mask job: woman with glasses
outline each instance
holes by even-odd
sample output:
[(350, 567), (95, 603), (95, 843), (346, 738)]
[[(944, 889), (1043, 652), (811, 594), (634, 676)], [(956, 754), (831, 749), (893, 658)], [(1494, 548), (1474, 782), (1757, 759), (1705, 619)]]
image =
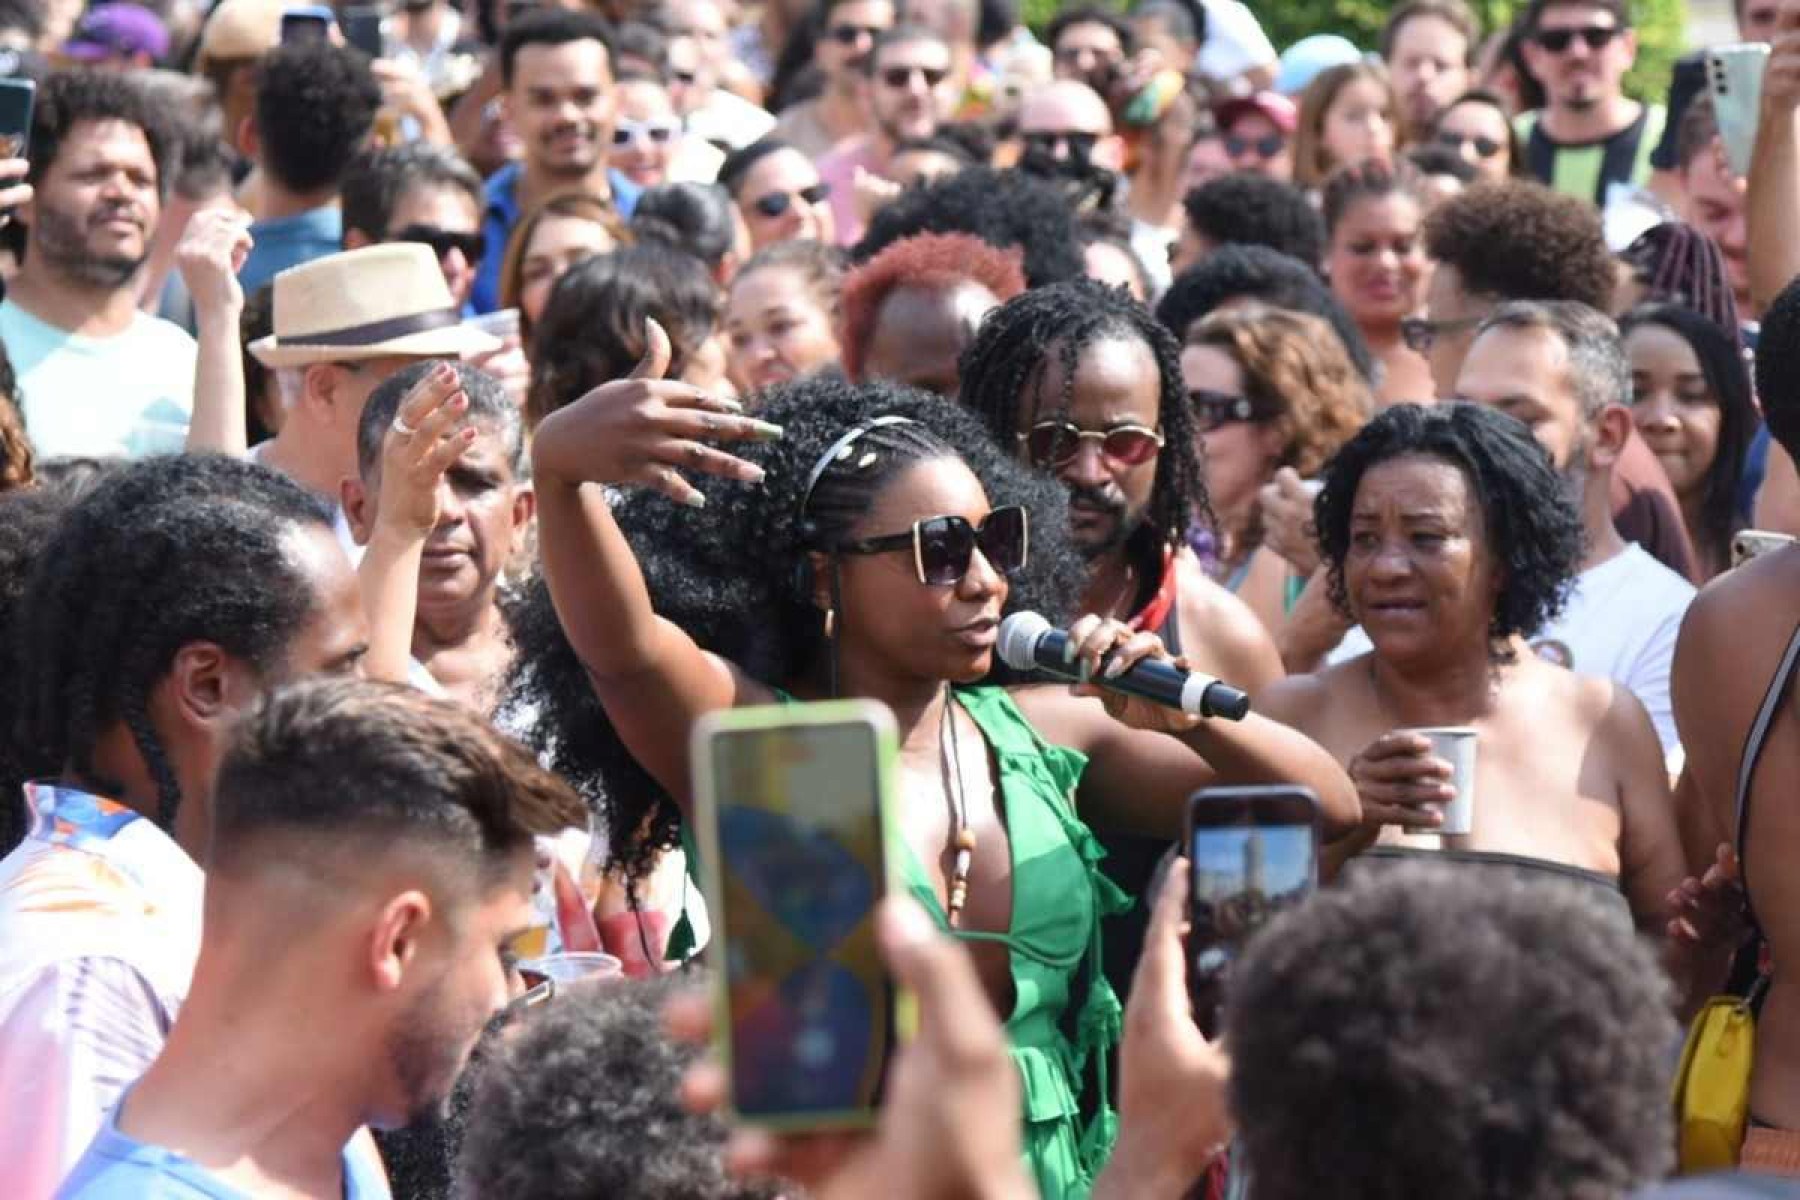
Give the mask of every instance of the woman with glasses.
[(1428, 361), (1405, 342), (1404, 323), (1422, 308), (1430, 266), (1422, 238), (1424, 206), (1417, 192), (1418, 174), (1406, 164), (1395, 167), (1374, 160), (1338, 171), (1325, 185), (1322, 206), (1327, 237), (1323, 268), (1335, 296), (1354, 320), (1363, 339), (1381, 364), (1376, 397), (1380, 404), (1429, 401), (1436, 396)]
[(1528, 172), (1513, 127), (1501, 98), (1490, 92), (1477, 90), (1468, 92), (1453, 100), (1437, 114), (1430, 132), (1430, 141), (1459, 153), (1474, 169), (1482, 182), (1501, 182), (1511, 178), (1527, 178)]
[(1327, 324), (1318, 317), (1249, 304), (1216, 311), (1193, 328), (1181, 353), (1181, 369), (1198, 430), (1216, 526), (1214, 577), (1242, 598), (1275, 635), (1318, 565), (1317, 551), (1303, 535), (1277, 548), (1267, 544), (1258, 496), (1279, 470), (1287, 467), (1305, 480), (1315, 479), (1332, 456), (1368, 419), (1372, 404), (1368, 389)]
[(836, 225), (829, 201), (830, 189), (810, 160), (787, 143), (767, 137), (729, 155), (719, 169), (718, 181), (728, 189), (748, 230), (753, 251), (783, 241), (801, 239), (836, 245)]
[(843, 255), (836, 247), (813, 241), (798, 240), (777, 243), (756, 254), (734, 278), (727, 296), (724, 321), (729, 377), (744, 397), (839, 364), (840, 352), (838, 333), (840, 295), (844, 276)]
[[(985, 991), (1006, 1024), (1022, 1084), (1025, 1152), (1045, 1198), (1083, 1197), (1110, 1150), (1108, 1057), (1119, 1031), (1117, 1000), (1097, 972), (1099, 918), (1124, 899), (1098, 878), (1088, 821), (1175, 836), (1190, 791), (1222, 779), (1299, 781), (1319, 792), (1334, 829), (1358, 819), (1345, 776), (1316, 745), (1255, 715), (1240, 722), (1195, 722), (1162, 708), (1050, 686), (1007, 688), (993, 685), (998, 621), (1013, 603), (1012, 577), (1050, 599), (1032, 565), (1040, 555), (1066, 585), (1075, 566), (1054, 489), (1001, 457), (969, 414), (923, 393), (819, 377), (774, 390), (756, 421), (660, 375), (667, 356), (652, 353), (639, 376), (610, 383), (546, 421), (533, 448), (545, 576), (572, 649), (611, 729), (677, 812), (691, 812), (688, 736), (702, 714), (736, 706), (860, 696), (886, 704), (899, 724), (904, 884), (942, 927), (967, 940)], [(1157, 638), (1090, 615), (1074, 624), (1078, 668), (1087, 674), (1162, 654)], [(675, 823), (664, 808), (609, 782), (609, 827), (673, 841)], [(1086, 1070), (1102, 1112), (1084, 1123), (1078, 1101)], [(595, 484), (633, 489), (615, 513)]]
[(1316, 191), (1335, 170), (1372, 160), (1390, 160), (1400, 141), (1396, 100), (1384, 66), (1360, 61), (1329, 68), (1316, 77), (1301, 96), (1294, 143), (1294, 182), (1303, 188)]

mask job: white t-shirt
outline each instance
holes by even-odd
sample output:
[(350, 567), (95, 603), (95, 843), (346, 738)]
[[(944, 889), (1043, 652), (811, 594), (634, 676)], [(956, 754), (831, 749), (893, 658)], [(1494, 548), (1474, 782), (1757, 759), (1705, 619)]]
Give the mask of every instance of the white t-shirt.
[[(1673, 716), (1669, 687), (1670, 670), (1679, 627), (1696, 590), (1691, 584), (1632, 542), (1622, 553), (1578, 575), (1562, 614), (1529, 640), (1540, 656), (1582, 675), (1607, 678), (1626, 686), (1646, 708), (1655, 726), (1667, 760), (1672, 764), (1680, 762), (1680, 743)], [(1333, 665), (1374, 648), (1360, 626), (1352, 628), (1328, 659)]]
[(18, 379), (27, 433), (37, 454), (44, 457), (71, 455), (138, 457), (183, 451), (192, 409), (196, 345), (193, 338), (173, 323), (140, 312), (124, 333), (102, 338), (74, 334), (46, 323), (8, 299), (0, 305), (0, 336)]
[(1206, 22), (1205, 37), (1196, 59), (1197, 68), (1202, 75), (1221, 81), (1231, 80), (1254, 68), (1276, 63), (1278, 55), (1254, 14), (1239, 0), (1203, 0)]

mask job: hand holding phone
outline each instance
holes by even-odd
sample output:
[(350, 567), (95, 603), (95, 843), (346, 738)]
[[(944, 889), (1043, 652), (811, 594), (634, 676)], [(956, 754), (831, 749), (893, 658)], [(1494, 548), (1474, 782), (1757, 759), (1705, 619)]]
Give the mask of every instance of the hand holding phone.
[(334, 11), (329, 7), (321, 5), (302, 5), (286, 9), (282, 14), (280, 22), (280, 41), (282, 45), (306, 44), (330, 41), (332, 32), (336, 24)]
[(1749, 173), (1760, 110), (1764, 72), (1770, 57), (1770, 46), (1762, 43), (1744, 43), (1709, 48), (1705, 52), (1707, 92), (1713, 104), (1719, 136), (1728, 167), (1735, 176), (1744, 177)]

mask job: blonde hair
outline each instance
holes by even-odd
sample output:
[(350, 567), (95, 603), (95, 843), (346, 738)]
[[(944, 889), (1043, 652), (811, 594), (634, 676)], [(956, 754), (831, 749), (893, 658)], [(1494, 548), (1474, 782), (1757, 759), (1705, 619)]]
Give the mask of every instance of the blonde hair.
[(1215, 311), (1191, 328), (1186, 345), (1216, 348), (1231, 357), (1243, 375), (1246, 396), (1258, 421), (1280, 431), (1282, 443), (1275, 465), (1291, 467), (1303, 477), (1314, 477), (1346, 441), (1356, 434), (1374, 412), (1373, 396), (1332, 327), (1320, 317), (1249, 303)]
[(1385, 67), (1378, 62), (1358, 61), (1339, 65), (1321, 72), (1304, 91), (1300, 100), (1293, 151), (1295, 185), (1308, 189), (1317, 189), (1336, 168), (1355, 165), (1331, 161), (1323, 142), (1323, 129), (1326, 116), (1342, 90), (1353, 82), (1367, 80), (1376, 83), (1385, 96), (1387, 117), (1394, 130), (1396, 152), (1404, 141), (1400, 111)]

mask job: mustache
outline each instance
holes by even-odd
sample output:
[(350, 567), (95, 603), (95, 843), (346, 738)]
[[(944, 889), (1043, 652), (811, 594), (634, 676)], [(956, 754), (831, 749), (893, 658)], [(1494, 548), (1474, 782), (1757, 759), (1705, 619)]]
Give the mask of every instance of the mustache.
[(1113, 517), (1123, 517), (1127, 508), (1127, 503), (1124, 497), (1105, 488), (1081, 484), (1067, 484), (1069, 502), (1071, 506), (1078, 504), (1088, 508), (1100, 510)]

